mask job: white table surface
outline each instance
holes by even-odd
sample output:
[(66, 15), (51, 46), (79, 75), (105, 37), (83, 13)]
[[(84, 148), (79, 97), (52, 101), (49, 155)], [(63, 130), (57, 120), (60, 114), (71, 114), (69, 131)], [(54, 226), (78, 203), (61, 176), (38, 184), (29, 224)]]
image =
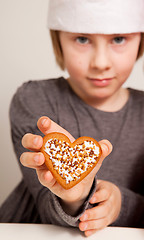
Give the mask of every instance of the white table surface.
[(86, 239), (91, 240), (144, 240), (144, 229), (126, 228), (108, 227), (104, 229), (97, 232), (91, 236), (87, 238), (84, 235), (84, 234), (77, 229), (60, 227), (52, 225), (36, 224), (0, 224), (0, 239), (3, 240), (32, 240), (46, 240), (50, 239), (59, 240), (71, 240), (73, 239), (78, 240), (82, 240)]

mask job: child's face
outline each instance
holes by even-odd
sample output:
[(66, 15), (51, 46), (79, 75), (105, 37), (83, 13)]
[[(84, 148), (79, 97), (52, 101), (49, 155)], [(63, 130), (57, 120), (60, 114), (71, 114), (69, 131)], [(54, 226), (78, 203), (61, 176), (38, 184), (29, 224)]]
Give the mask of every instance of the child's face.
[(130, 74), (136, 60), (140, 42), (141, 34), (139, 33), (116, 35), (84, 34), (80, 34), (64, 32), (60, 32), (60, 40), (63, 53), (65, 66), (69, 73), (70, 77), (68, 81), (73, 89), (76, 93), (80, 97), (89, 104), (93, 104), (94, 101), (96, 101), (110, 98), (113, 95), (118, 93), (122, 85), (127, 79)]

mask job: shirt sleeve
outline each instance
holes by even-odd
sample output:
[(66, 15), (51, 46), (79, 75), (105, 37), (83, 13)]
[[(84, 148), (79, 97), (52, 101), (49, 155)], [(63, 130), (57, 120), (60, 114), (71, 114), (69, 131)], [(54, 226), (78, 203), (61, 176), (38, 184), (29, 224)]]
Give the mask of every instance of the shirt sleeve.
[[(59, 198), (56, 196), (46, 188), (41, 185), (37, 177), (36, 171), (32, 169), (27, 168), (21, 165), (19, 159), (21, 154), (28, 149), (24, 149), (21, 143), (21, 140), (24, 134), (30, 132), (30, 133), (42, 135), (36, 125), (38, 118), (43, 115), (47, 115), (52, 119), (57, 122), (56, 106), (54, 101), (50, 98), (50, 94), (47, 93), (47, 98), (41, 99), (44, 94), (40, 88), (35, 84), (29, 82), (20, 87), (17, 92), (14, 96), (11, 103), (10, 110), (10, 116), (12, 139), (14, 148), (26, 187), (33, 198), (38, 212), (42, 223), (54, 224), (64, 226), (78, 226), (79, 219), (85, 210), (90, 207), (89, 201), (91, 197), (95, 191), (96, 187), (96, 183), (95, 179), (88, 197), (81, 208), (77, 216), (73, 217), (66, 214), (62, 208), (60, 204)], [(43, 105), (46, 104), (46, 106)]]
[(144, 196), (143, 196), (132, 191), (126, 188), (122, 187), (119, 186), (122, 196), (122, 203), (121, 210), (119, 216), (116, 221), (111, 225), (114, 226), (118, 226), (133, 227), (144, 228)]
[(92, 206), (89, 202), (92, 196), (96, 190), (96, 179), (94, 179), (93, 185), (87, 198), (79, 210), (76, 216), (72, 216), (67, 214), (63, 209), (61, 205), (58, 197), (51, 192), (46, 190), (43, 193), (39, 194), (38, 202), (37, 202), (41, 215), (42, 223), (49, 223), (57, 225), (65, 226), (66, 227), (70, 226), (74, 227), (78, 227), (79, 223), (79, 219), (85, 211), (87, 209), (92, 207)]

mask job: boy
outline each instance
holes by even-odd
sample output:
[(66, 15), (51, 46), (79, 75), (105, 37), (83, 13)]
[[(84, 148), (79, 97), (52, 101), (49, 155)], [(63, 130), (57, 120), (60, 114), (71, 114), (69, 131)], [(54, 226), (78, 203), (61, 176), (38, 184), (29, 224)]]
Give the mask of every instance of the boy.
[[(48, 21), (57, 61), (61, 67), (67, 69), (70, 77), (66, 80), (63, 78), (45, 81), (35, 81), (24, 84), (18, 91), (13, 99), (10, 112), (14, 145), (17, 156), (25, 167), (21, 166), (23, 177), (21, 185), (17, 188), (3, 208), (10, 208), (10, 202), (13, 203), (12, 215), (2, 217), (3, 221), (22, 222), (35, 222), (50, 223), (65, 226), (76, 226), (88, 236), (96, 231), (109, 225), (120, 226), (143, 227), (144, 223), (143, 171), (144, 167), (144, 153), (143, 149), (144, 135), (143, 131), (144, 113), (144, 92), (123, 88), (122, 85), (127, 79), (136, 61), (143, 53), (144, 11), (144, 2), (140, 0), (100, 0), (61, 0), (50, 0)], [(42, 136), (53, 131), (64, 132), (72, 141), (80, 136), (88, 135), (100, 141), (103, 152), (100, 164), (105, 157), (109, 155), (112, 149), (111, 142), (114, 147), (109, 160), (104, 161), (102, 167), (98, 166), (87, 178), (72, 189), (67, 191), (61, 188), (44, 164), (45, 158), (39, 151), (43, 143)], [(18, 198), (14, 205), (13, 200), (17, 193)], [(19, 203), (19, 213), (15, 210)], [(36, 126), (36, 119), (38, 119), (38, 130)], [(23, 147), (19, 145), (22, 138)], [(34, 151), (28, 152), (24, 148)], [(111, 141), (100, 140), (105, 138)], [(98, 181), (94, 175), (97, 174)], [(34, 168), (36, 171), (27, 168)], [(48, 116), (49, 118), (40, 116)]]

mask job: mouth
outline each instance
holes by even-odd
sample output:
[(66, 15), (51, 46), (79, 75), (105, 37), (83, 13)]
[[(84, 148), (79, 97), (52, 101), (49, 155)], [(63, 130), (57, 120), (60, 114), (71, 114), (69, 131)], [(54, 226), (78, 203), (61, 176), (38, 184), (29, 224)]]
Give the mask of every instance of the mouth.
[(94, 85), (100, 87), (104, 87), (109, 85), (113, 79), (114, 78), (88, 78), (89, 81)]

